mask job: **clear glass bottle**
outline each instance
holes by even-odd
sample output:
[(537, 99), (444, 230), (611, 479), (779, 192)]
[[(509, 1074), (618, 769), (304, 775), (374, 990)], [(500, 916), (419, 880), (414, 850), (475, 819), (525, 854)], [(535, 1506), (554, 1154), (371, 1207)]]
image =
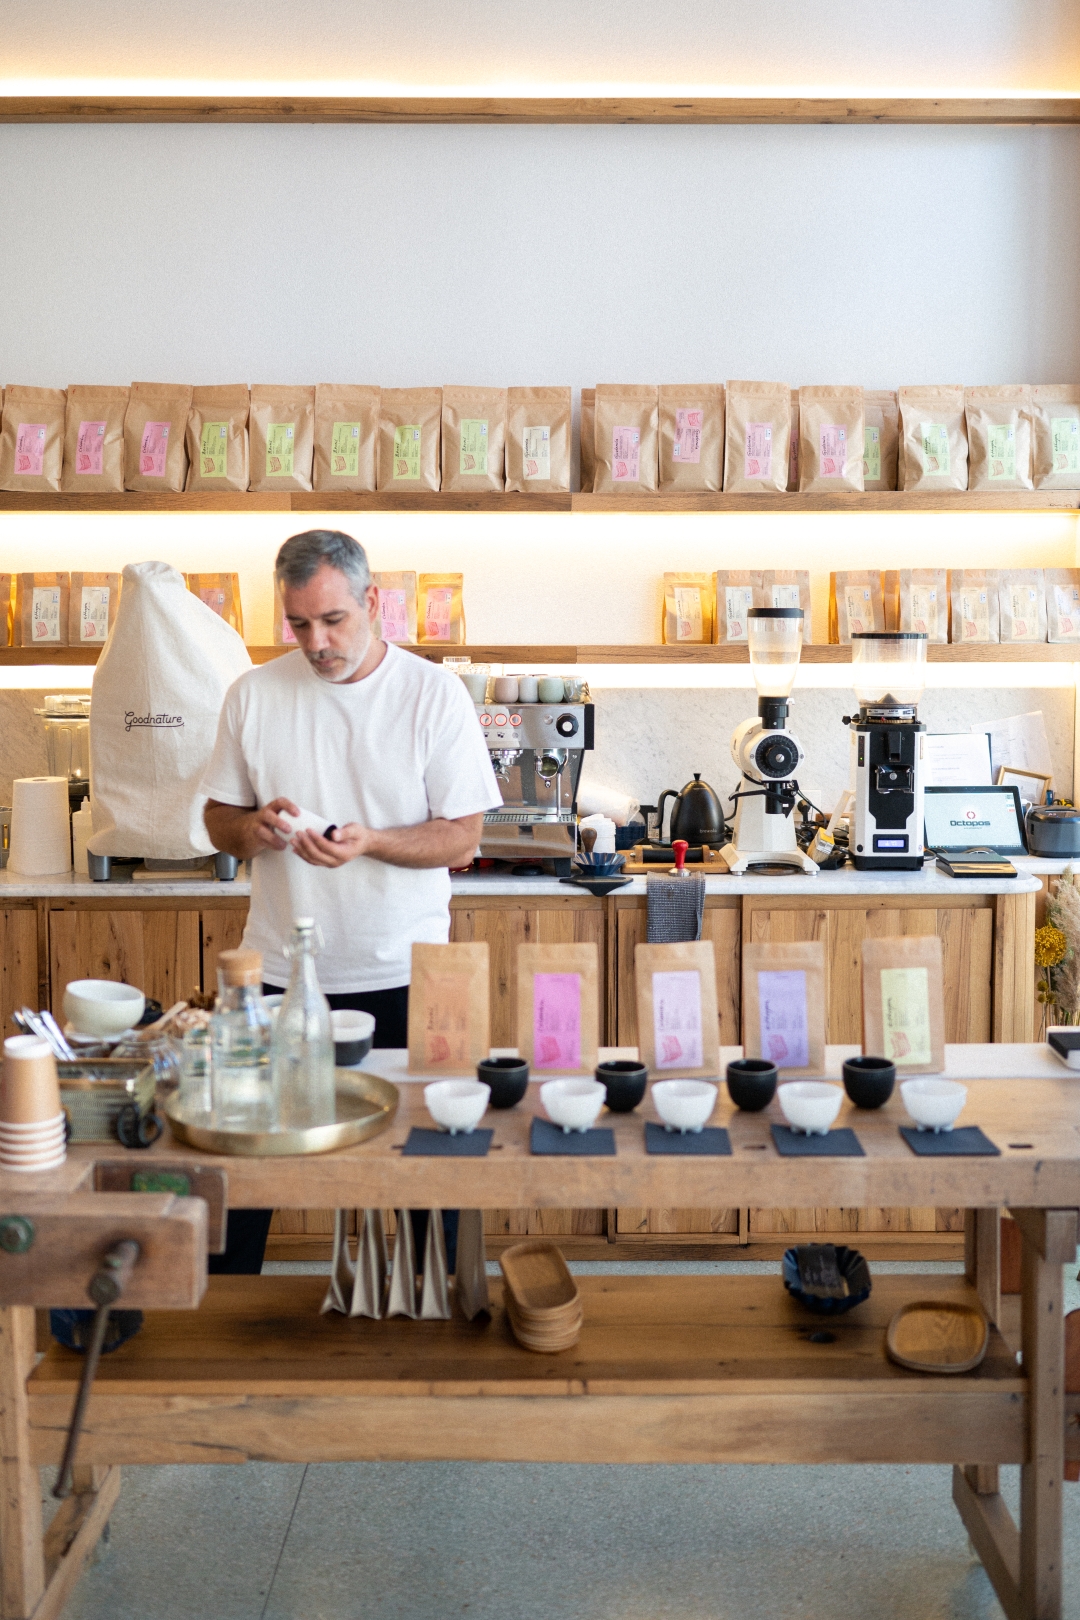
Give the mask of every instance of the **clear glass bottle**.
[(240, 949), (220, 953), (218, 960), (218, 995), (211, 1021), (211, 1086), (215, 1127), (221, 1130), (268, 1131), (277, 1128), (278, 1112), (271, 1052), (271, 1019), (262, 1002), (262, 955), (255, 951)]
[(209, 1118), (213, 1108), (212, 1083), (211, 1034), (209, 1025), (198, 1024), (185, 1031), (182, 1043), (179, 1103), (185, 1115)]
[(304, 1128), (330, 1123), (335, 1115), (335, 1062), (330, 1006), (320, 989), (315, 970), (316, 930), (313, 918), (297, 918), (287, 952), (291, 961), (290, 981), (274, 1025), (274, 1073), (281, 1128)]

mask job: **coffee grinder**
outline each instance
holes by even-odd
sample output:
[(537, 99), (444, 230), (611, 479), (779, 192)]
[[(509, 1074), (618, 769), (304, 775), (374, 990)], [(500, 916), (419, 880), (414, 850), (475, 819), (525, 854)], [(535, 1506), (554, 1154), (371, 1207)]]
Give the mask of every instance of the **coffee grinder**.
[(924, 801), (923, 788), (925, 726), (918, 721), (917, 705), (924, 691), (927, 635), (909, 632), (865, 632), (852, 635), (853, 684), (860, 713), (843, 719), (851, 728), (851, 778), (854, 795), (853, 822), (849, 847), (855, 867), (861, 870), (922, 870)]
[(758, 694), (758, 716), (743, 721), (733, 732), (730, 752), (742, 778), (734, 796), (736, 807), (733, 841), (724, 847), (721, 855), (733, 875), (759, 865), (792, 867), (813, 875), (820, 871), (815, 861), (798, 847), (793, 814), (799, 789), (794, 774), (805, 756), (796, 736), (786, 729), (790, 695), (800, 658), (804, 617), (802, 609), (786, 607), (748, 609), (747, 628), (750, 662)]

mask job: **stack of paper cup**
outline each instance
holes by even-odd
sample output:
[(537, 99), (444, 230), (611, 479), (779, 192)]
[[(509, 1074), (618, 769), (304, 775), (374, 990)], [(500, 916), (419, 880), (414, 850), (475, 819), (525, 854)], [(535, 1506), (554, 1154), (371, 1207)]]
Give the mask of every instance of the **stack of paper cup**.
[(11, 872), (26, 876), (42, 876), (71, 871), (71, 839), (67, 777), (37, 777), (14, 780), (13, 787), (10, 844), (8, 867)]
[(61, 1109), (55, 1057), (47, 1041), (32, 1035), (7, 1038), (4, 1043), (3, 1068), (0, 1077), (0, 1170), (39, 1171), (56, 1168), (64, 1162), (66, 1155), (65, 1117)]

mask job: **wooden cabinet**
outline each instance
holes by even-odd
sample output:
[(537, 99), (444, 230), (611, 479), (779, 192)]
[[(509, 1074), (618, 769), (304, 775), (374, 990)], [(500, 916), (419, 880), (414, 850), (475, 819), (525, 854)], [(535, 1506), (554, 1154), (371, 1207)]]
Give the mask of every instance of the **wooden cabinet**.
[[(580, 892), (559, 896), (538, 896), (532, 901), (519, 896), (464, 897), (451, 903), (451, 940), (455, 942), (488, 942), (490, 953), (491, 1041), (494, 1047), (517, 1046), (517, 949), (523, 943), (554, 944), (592, 942), (597, 946), (601, 987), (607, 983), (605, 903)], [(607, 1044), (608, 1010), (603, 992), (600, 1001), (600, 1044)]]
[(13, 1010), (26, 1006), (38, 1009), (40, 1002), (37, 914), (33, 907), (0, 909), (0, 1016), (4, 1036), (18, 1033), (10, 1015)]
[(48, 918), (51, 1003), (54, 1016), (61, 1019), (64, 986), (73, 979), (94, 978), (123, 981), (137, 986), (167, 1007), (202, 984), (199, 914), (197, 910), (133, 908), (129, 909), (51, 909)]
[(224, 907), (204, 912), (200, 916), (201, 935), (202, 984), (204, 991), (217, 990), (217, 959), (220, 952), (240, 947), (248, 913), (247, 903), (241, 906)]

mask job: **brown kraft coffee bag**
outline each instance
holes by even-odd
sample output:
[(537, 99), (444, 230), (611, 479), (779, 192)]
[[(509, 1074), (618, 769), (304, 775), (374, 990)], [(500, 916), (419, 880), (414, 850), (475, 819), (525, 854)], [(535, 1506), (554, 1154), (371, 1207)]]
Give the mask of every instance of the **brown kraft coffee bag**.
[(503, 491), (505, 486), (505, 444), (507, 393), (506, 389), (451, 386), (442, 389), (442, 489), (457, 491)]
[(470, 943), (413, 943), (408, 1018), (408, 1065), (410, 1073), (460, 1075), (475, 1074), (477, 1064), (490, 1053), (490, 964), (488, 942)]
[(692, 1078), (713, 1079), (719, 1074), (719, 1029), (715, 954), (712, 940), (693, 942), (637, 945), (634, 956), (637, 1021), (640, 1060), (647, 1066), (650, 1079)]
[(68, 645), (70, 577), (67, 573), (35, 572), (17, 574), (13, 624), (12, 644), (17, 647)]
[(1048, 642), (1056, 644), (1064, 644), (1080, 641), (1080, 568), (1044, 569), (1047, 614)]
[(832, 494), (843, 491), (861, 492), (863, 488), (863, 400), (861, 387), (813, 386), (799, 389), (799, 492)]
[(570, 387), (511, 387), (507, 392), (506, 462), (506, 491), (536, 494), (570, 490), (572, 398)]
[(598, 494), (642, 495), (655, 492), (658, 484), (658, 388), (647, 385), (598, 385), (596, 391), (594, 492)]
[(465, 619), (463, 605), (463, 575), (459, 573), (428, 573), (419, 575), (418, 588), (417, 621), (420, 643), (462, 645), (466, 641)]
[(250, 392), (249, 435), (250, 453), (250, 490), (259, 492), (282, 491), (309, 491), (312, 487), (315, 392), (313, 387), (281, 387), (253, 385)]
[(898, 486), (899, 411), (896, 392), (887, 391), (867, 391), (863, 395), (864, 428), (863, 435), (863, 488), (867, 491), (894, 491)]
[(593, 492), (595, 475), (595, 388), (581, 390), (581, 407), (579, 435), (580, 439), (580, 492)]
[(129, 491), (162, 492), (183, 491), (187, 472), (186, 430), (192, 397), (191, 386), (136, 382), (132, 384), (124, 424), (124, 488)]
[(950, 641), (955, 644), (974, 645), (999, 643), (999, 617), (998, 575), (996, 570), (969, 570), (948, 570), (948, 584), (950, 599)]
[(312, 486), (317, 491), (370, 492), (376, 490), (376, 468), (381, 390), (377, 386), (320, 384), (315, 389), (314, 442)]
[(524, 944), (518, 946), (518, 991), (517, 1048), (538, 1080), (563, 1075), (593, 1075), (598, 1059), (599, 1007), (599, 963), (596, 943)]
[(1032, 489), (1032, 407), (1031, 390), (1028, 386), (994, 387), (968, 388), (964, 398), (969, 451), (969, 489), (988, 491)]
[(817, 940), (804, 942), (748, 944), (743, 946), (742, 973), (743, 1052), (747, 1058), (763, 1058), (776, 1064), (783, 1080), (822, 1075), (825, 1066), (825, 1011), (827, 1004), (827, 972), (824, 942)]
[(662, 492), (720, 491), (723, 483), (723, 467), (725, 398), (723, 385), (718, 384), (663, 386), (658, 390), (659, 450), (659, 488)]
[(927, 635), (928, 644), (945, 644), (948, 640), (948, 594), (947, 571), (943, 569), (902, 569), (885, 571), (883, 575), (884, 615), (884, 630)]
[(1047, 638), (1046, 591), (1044, 573), (1042, 569), (1007, 569), (999, 571), (999, 622), (1001, 643), (1045, 643)]
[(954, 489), (966, 490), (968, 486), (968, 457), (963, 386), (935, 385), (901, 387), (898, 392), (898, 401), (905, 490), (927, 492)]
[(372, 581), (378, 591), (379, 613), (374, 633), (384, 641), (402, 645), (416, 645), (418, 640), (417, 609), (417, 576), (414, 571), (372, 573)]
[(379, 490), (403, 493), (421, 490), (438, 490), (440, 486), (440, 454), (442, 395), (438, 388), (407, 388), (403, 389), (383, 389), (381, 395), (377, 478)]
[(785, 570), (771, 569), (762, 571), (760, 587), (755, 593), (754, 605), (759, 607), (782, 608), (800, 608), (803, 613), (803, 645), (813, 644), (810, 579), (809, 570)]
[(193, 387), (186, 437), (189, 465), (186, 486), (187, 491), (246, 491), (248, 487), (249, 452), (248, 436), (249, 392), (247, 384)]
[(747, 381), (735, 381), (727, 383), (724, 488), (726, 492), (759, 493), (785, 492), (788, 484), (791, 420), (791, 391), (787, 384)]
[(225, 621), (242, 637), (243, 633), (243, 622), (238, 573), (189, 573), (184, 576), (188, 590)]
[(104, 645), (116, 619), (120, 590), (120, 574), (105, 572), (71, 572), (70, 579), (68, 629), (68, 644), (72, 646), (83, 645)]
[(787, 492), (797, 492), (799, 485), (799, 416), (798, 389), (791, 389), (791, 423), (789, 443), (789, 454)]
[(715, 615), (715, 640), (717, 644), (745, 644), (747, 640), (747, 618), (749, 609), (757, 604), (757, 595), (761, 586), (761, 572), (741, 570), (721, 570), (714, 575), (716, 608)]
[(105, 493), (122, 491), (124, 486), (124, 424), (130, 389), (114, 387), (70, 386), (67, 392), (63, 472), (60, 489), (65, 493)]
[(57, 492), (61, 489), (66, 409), (66, 391), (11, 385), (5, 390), (0, 447), (0, 488), (6, 491), (35, 492)]
[(1035, 488), (1080, 489), (1080, 385), (1038, 385), (1032, 391), (1033, 431), (1033, 480)]
[(884, 630), (884, 606), (881, 575), (879, 570), (851, 570), (830, 573), (830, 643), (843, 645), (850, 644), (852, 634), (879, 632)]
[(667, 645), (708, 644), (713, 642), (715, 609), (713, 581), (711, 575), (699, 573), (665, 573), (664, 578), (665, 601), (662, 629), (662, 642)]

